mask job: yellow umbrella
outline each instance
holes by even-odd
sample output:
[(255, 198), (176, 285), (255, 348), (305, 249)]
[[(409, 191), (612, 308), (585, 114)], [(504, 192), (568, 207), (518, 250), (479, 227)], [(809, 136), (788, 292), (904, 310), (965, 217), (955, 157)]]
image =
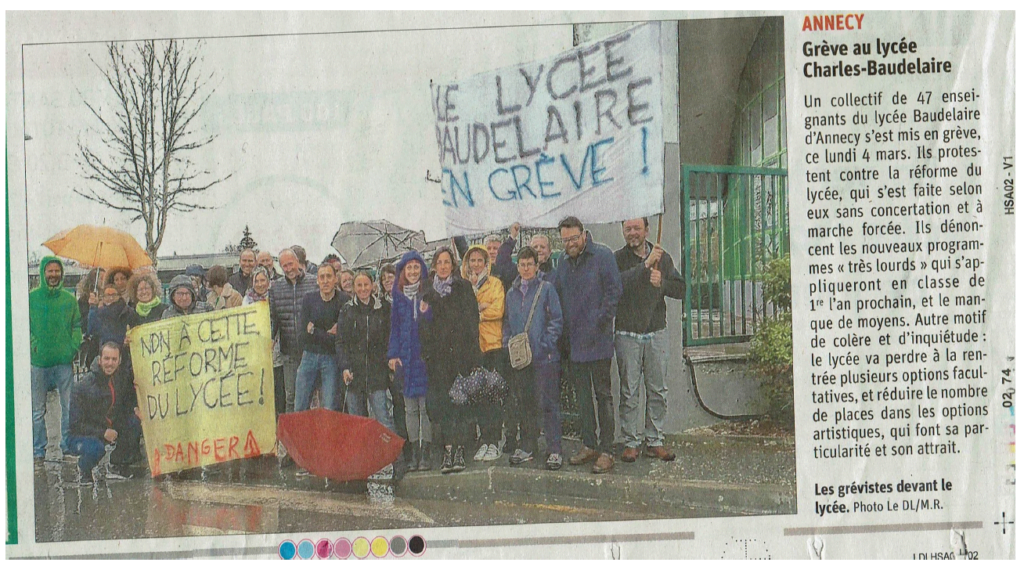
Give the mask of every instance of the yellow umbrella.
[(132, 270), (143, 266), (152, 265), (152, 261), (144, 250), (132, 236), (125, 232), (105, 226), (82, 225), (58, 233), (43, 244), (58, 256), (74, 260), (87, 267), (99, 267), (107, 269), (118, 267), (126, 267)]

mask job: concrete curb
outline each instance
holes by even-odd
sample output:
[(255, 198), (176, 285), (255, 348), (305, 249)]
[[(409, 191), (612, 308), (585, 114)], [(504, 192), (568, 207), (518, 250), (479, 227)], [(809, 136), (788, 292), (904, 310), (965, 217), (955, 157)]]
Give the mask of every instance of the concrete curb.
[(611, 507), (642, 512), (652, 512), (667, 516), (674, 515), (673, 510), (692, 510), (705, 511), (714, 516), (735, 515), (789, 514), (797, 512), (795, 487), (761, 484), (733, 484), (704, 481), (661, 481), (622, 475), (598, 475), (574, 472), (493, 466), (483, 469), (467, 471), (442, 477), (439, 472), (415, 473), (406, 476), (399, 486), (402, 497), (426, 499), (453, 499), (470, 501), (484, 493), (536, 498), (544, 502), (574, 501), (581, 506)]

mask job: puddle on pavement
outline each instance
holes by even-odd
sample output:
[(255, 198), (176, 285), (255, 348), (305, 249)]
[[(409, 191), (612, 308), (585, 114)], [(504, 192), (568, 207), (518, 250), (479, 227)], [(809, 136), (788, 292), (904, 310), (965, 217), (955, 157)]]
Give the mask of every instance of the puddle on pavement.
[[(458, 483), (435, 472), (410, 476), (419, 479), (396, 486), (390, 480), (340, 483), (313, 476), (296, 477), (294, 467), (280, 470), (275, 458), (269, 457), (191, 470), (175, 478), (152, 479), (148, 477), (101, 481), (85, 486), (79, 484), (76, 464), (65, 462), (47, 462), (44, 472), (35, 473), (36, 527), (38, 542), (216, 535), (223, 534), (316, 532), (454, 526), (551, 523), (665, 518), (661, 515), (537, 494), (494, 493), (485, 482), (470, 481), (472, 476), (487, 476), (487, 469), (467, 470)], [(420, 490), (425, 484), (439, 487), (428, 495)]]

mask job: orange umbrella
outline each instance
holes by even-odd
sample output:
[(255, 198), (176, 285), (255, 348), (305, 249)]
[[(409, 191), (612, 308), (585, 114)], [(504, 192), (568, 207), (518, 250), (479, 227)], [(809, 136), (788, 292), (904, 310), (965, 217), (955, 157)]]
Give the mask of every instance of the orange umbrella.
[(130, 234), (116, 229), (104, 226), (81, 225), (59, 233), (42, 244), (59, 256), (74, 260), (87, 267), (101, 267), (107, 269), (118, 267), (126, 267), (133, 270), (143, 266), (152, 265), (152, 261), (146, 252)]

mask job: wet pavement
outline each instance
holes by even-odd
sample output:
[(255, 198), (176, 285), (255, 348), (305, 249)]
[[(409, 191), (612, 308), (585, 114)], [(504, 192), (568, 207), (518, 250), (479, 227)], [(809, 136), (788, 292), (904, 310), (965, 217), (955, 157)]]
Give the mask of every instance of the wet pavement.
[[(310, 476), (296, 476), (294, 467), (281, 469), (275, 456), (226, 463), (185, 472), (178, 477), (149, 478), (148, 469), (139, 469), (141, 477), (125, 480), (102, 480), (92, 485), (79, 485), (76, 461), (63, 458), (59, 449), (59, 409), (52, 393), (47, 416), (50, 440), (45, 464), (34, 472), (37, 538), (38, 542), (255, 533), (278, 533), (458, 526), (606, 521), (795, 513), (795, 459), (792, 438), (734, 437), (682, 435), (670, 438), (670, 446), (679, 456), (673, 463), (641, 458), (632, 464), (617, 461), (611, 474), (593, 475), (588, 466), (566, 466), (560, 471), (545, 470), (542, 459), (512, 468), (505, 457), (490, 463), (467, 462), (468, 468), (460, 474), (443, 475), (438, 471), (410, 473), (398, 484), (389, 479), (341, 483)], [(579, 441), (563, 440), (566, 459), (580, 446)]]

